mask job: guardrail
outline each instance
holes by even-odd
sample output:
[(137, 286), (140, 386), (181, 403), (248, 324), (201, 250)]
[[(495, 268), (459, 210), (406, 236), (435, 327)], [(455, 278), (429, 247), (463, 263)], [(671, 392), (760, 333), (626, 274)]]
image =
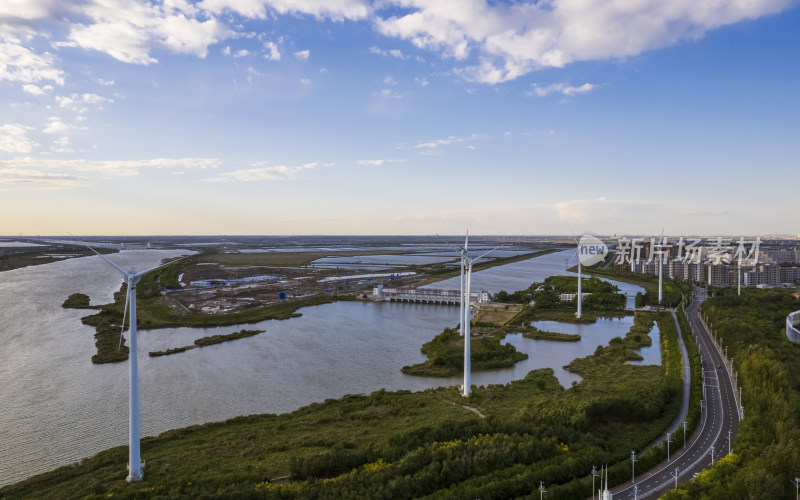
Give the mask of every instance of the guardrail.
[(800, 311), (795, 311), (787, 316), (786, 321), (786, 332), (787, 336), (791, 341), (796, 343), (800, 343), (800, 329), (797, 327), (800, 326)]

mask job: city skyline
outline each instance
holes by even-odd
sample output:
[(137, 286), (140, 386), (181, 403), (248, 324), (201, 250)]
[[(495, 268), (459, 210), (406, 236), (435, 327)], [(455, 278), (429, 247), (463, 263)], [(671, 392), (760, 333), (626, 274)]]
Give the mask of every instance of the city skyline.
[(557, 0), (537, 4), (467, 1), (454, 10), (449, 2), (339, 0), (331, 2), (270, 0), (120, 1), (61, 2), (34, 0), (0, 5), (0, 93), (4, 110), (0, 123), (0, 208), (5, 213), (0, 234), (184, 234), (461, 234), (468, 228), (476, 234), (660, 234), (796, 234), (791, 176), (797, 172), (800, 64), (797, 2), (775, 0), (740, 4), (718, 0), (700, 9), (691, 2), (642, 2), (629, 6)]

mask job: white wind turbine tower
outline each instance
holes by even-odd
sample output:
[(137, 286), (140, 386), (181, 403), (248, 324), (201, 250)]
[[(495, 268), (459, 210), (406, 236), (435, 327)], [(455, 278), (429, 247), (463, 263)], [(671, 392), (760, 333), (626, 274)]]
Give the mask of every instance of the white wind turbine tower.
[[(470, 395), (471, 389), (470, 328), (471, 313), (470, 308), (471, 276), (472, 268), (473, 264), (498, 248), (499, 246), (482, 254), (476, 258), (470, 259), (467, 254), (468, 240), (468, 233), (463, 247), (458, 248), (450, 247), (461, 256), (462, 275), (461, 280), (462, 285), (460, 307), (460, 316), (459, 320), (462, 327), (462, 334), (464, 337), (464, 384), (462, 388), (462, 396), (467, 397)], [(466, 268), (466, 277), (463, 275)]]
[(576, 254), (578, 258), (578, 278), (577, 301), (577, 308), (576, 317), (581, 319), (582, 313), (582, 266), (584, 263), (590, 266), (603, 261), (609, 250), (600, 239), (590, 235), (583, 235), (579, 241), (573, 234), (573, 237), (577, 245)]
[(659, 282), (659, 289), (658, 304), (660, 305), (662, 304), (663, 288), (663, 280), (662, 276), (663, 270), (663, 258), (664, 238), (664, 230), (662, 227), (662, 231), (660, 243), (663, 247), (659, 249), (659, 268), (658, 272)]
[(86, 244), (86, 246), (125, 276), (127, 284), (126, 302), (122, 327), (124, 331), (126, 315), (130, 306), (129, 320), (130, 324), (129, 334), (130, 338), (129, 370), (129, 461), (128, 466), (129, 474), (125, 480), (132, 482), (141, 480), (143, 475), (142, 470), (143, 466), (140, 455), (140, 438), (139, 405), (137, 342), (136, 297), (136, 286), (143, 275), (166, 265), (174, 263), (175, 261), (159, 265), (145, 271), (137, 272), (133, 269), (127, 270), (113, 262)]

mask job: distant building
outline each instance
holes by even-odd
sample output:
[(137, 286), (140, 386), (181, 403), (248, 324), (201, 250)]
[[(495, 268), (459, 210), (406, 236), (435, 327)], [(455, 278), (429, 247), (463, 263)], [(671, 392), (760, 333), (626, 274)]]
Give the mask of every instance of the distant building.
[[(573, 293), (563, 293), (558, 295), (561, 302), (572, 302), (576, 299), (577, 295), (577, 293), (571, 294)], [(592, 294), (590, 293), (581, 293), (581, 299), (584, 300), (588, 296)]]

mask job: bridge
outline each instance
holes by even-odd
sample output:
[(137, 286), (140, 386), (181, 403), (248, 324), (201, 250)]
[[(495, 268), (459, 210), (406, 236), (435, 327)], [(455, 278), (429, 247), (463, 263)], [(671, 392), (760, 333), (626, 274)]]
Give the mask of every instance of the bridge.
[[(437, 289), (427, 288), (384, 288), (382, 284), (373, 288), (373, 296), (376, 301), (406, 302), (456, 305), (460, 304), (460, 290)], [(490, 297), (489, 292), (482, 290), (470, 292), (470, 303), (482, 303), (490, 301)]]

